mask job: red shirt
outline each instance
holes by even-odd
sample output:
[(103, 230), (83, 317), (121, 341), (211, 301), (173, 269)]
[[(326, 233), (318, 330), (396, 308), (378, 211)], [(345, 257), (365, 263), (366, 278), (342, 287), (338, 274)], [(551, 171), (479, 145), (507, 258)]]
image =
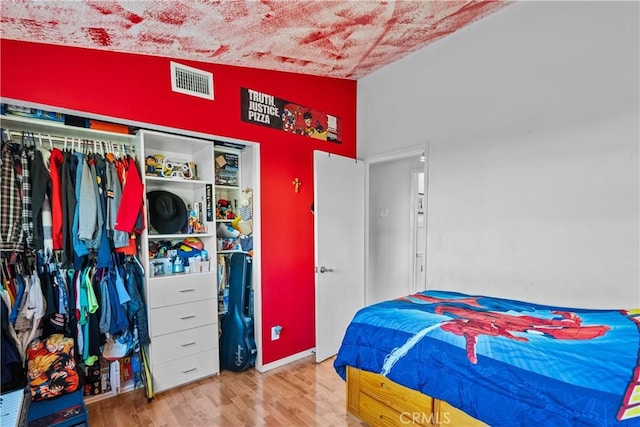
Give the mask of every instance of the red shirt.
[(142, 207), (143, 201), (143, 187), (140, 175), (133, 159), (130, 156), (123, 189), (122, 197), (115, 224), (113, 229), (130, 233), (133, 231), (135, 224)]
[(50, 174), (52, 185), (51, 207), (52, 219), (52, 227), (53, 249), (58, 250), (63, 248), (63, 236), (62, 229), (63, 223), (62, 204), (61, 181), (61, 175), (60, 175), (62, 163), (64, 162), (64, 156), (61, 150), (54, 148), (51, 150), (50, 163)]

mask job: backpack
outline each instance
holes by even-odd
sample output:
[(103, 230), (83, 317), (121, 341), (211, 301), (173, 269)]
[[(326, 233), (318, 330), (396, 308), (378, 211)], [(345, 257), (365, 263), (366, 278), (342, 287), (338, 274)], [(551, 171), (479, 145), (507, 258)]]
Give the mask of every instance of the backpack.
[(44, 339), (36, 338), (30, 343), (26, 352), (27, 358), (27, 379), (33, 401), (55, 398), (78, 390), (81, 386), (80, 379), (74, 357), (75, 348), (73, 339), (60, 334), (53, 334)]

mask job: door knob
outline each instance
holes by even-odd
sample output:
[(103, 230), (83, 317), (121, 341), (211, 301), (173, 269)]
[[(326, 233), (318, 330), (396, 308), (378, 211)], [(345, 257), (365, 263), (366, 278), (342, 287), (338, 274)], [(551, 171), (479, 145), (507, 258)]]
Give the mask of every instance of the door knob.
[(321, 272), (319, 273), (333, 272), (333, 269), (329, 269), (323, 266), (321, 266), (319, 271)]

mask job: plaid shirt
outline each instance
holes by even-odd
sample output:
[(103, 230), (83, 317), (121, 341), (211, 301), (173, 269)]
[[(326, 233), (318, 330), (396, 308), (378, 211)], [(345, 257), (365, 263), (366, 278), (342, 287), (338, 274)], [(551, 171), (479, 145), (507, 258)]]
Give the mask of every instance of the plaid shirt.
[(0, 251), (23, 251), (23, 231), (21, 222), (22, 216), (22, 205), (20, 192), (20, 188), (17, 183), (14, 165), (13, 151), (9, 143), (2, 144), (2, 154), (0, 168)]
[(23, 237), (26, 244), (26, 248), (30, 249), (34, 249), (34, 229), (32, 209), (32, 190), (30, 174), (31, 166), (31, 161), (33, 157), (33, 151), (23, 147), (20, 157), (20, 161), (22, 166), (22, 223)]

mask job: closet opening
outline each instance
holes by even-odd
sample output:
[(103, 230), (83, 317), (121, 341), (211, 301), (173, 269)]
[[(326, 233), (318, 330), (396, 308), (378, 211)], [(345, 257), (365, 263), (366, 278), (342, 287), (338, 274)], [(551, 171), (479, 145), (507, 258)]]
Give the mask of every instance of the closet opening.
[[(4, 99), (16, 108), (9, 113), (4, 103), (0, 121), (3, 137), (2, 147), (44, 153), (49, 167), (52, 151), (92, 171), (95, 162), (102, 171), (102, 162), (115, 165), (116, 173), (136, 172), (135, 178), (124, 181), (136, 184), (126, 192), (127, 201), (102, 205), (97, 197), (93, 205), (87, 204), (78, 218), (78, 226), (86, 227), (86, 207), (96, 214), (96, 229), (82, 231), (87, 252), (80, 261), (76, 252), (80, 246), (69, 233), (69, 245), (51, 243), (38, 232), (42, 227), (42, 216), (33, 215), (37, 231), (34, 243), (21, 233), (2, 242), (2, 278), (12, 280), (19, 271), (36, 271), (42, 258), (52, 280), (64, 280), (66, 290), (75, 283), (76, 275), (89, 267), (92, 288), (100, 290), (101, 278), (119, 274), (125, 285), (132, 284), (138, 291), (142, 307), (134, 319), (123, 320), (123, 329), (106, 335), (100, 331), (99, 315), (95, 343), (86, 359), (77, 334), (68, 329), (79, 354), (78, 373), (84, 376), (84, 402), (90, 403), (144, 386), (149, 401), (157, 393), (220, 372), (224, 319), (229, 313), (231, 286), (221, 286), (219, 280), (233, 281), (236, 262), (243, 261), (244, 285), (240, 312), (252, 319), (245, 321), (246, 334), (256, 338), (241, 359), (260, 370), (262, 366), (260, 323), (260, 237), (259, 144), (181, 129), (170, 128), (78, 111)], [(86, 183), (92, 183), (94, 197), (100, 194), (111, 197), (113, 177), (87, 175)], [(107, 219), (121, 209), (129, 211), (131, 231), (107, 229)], [(65, 189), (78, 200), (87, 195), (76, 165), (76, 179), (55, 186), (58, 193)], [(66, 210), (67, 232), (73, 233), (75, 205)], [(87, 246), (102, 226), (107, 243)], [(58, 307), (46, 316), (66, 313), (68, 325), (73, 310)], [(228, 154), (236, 154), (236, 194), (233, 188), (233, 157)], [(185, 261), (185, 252), (197, 252), (199, 256)], [(97, 214), (104, 208), (103, 223), (98, 227)], [(50, 206), (53, 200), (47, 186), (46, 202)], [(124, 187), (120, 184), (117, 198), (123, 196)], [(118, 172), (118, 162), (122, 162), (122, 172)], [(13, 195), (3, 189), (3, 197)], [(2, 201), (3, 210), (11, 205)], [(228, 262), (220, 267), (219, 258)], [(226, 154), (217, 163), (218, 154)], [(108, 259), (113, 267), (106, 266)]]

